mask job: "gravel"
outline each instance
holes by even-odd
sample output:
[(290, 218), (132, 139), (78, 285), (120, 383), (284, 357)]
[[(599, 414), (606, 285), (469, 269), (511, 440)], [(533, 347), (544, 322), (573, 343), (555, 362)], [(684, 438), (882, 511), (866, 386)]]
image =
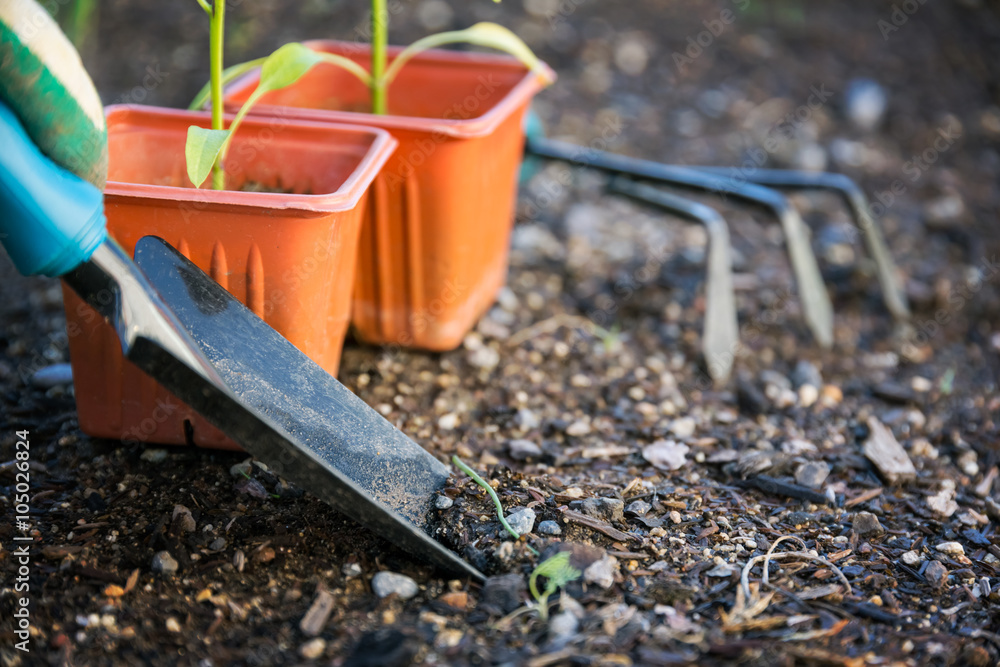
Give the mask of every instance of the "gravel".
[(536, 518), (535, 512), (530, 508), (522, 508), (511, 513), (506, 517), (508, 522), (513, 529), (521, 535), (525, 535), (532, 532)]
[(885, 533), (885, 529), (881, 524), (877, 516), (869, 512), (859, 512), (854, 517), (852, 524), (853, 529), (859, 536), (866, 537), (876, 537)]
[(151, 565), (152, 570), (165, 576), (172, 576), (177, 572), (179, 567), (178, 563), (170, 553), (166, 551), (159, 551), (154, 556)]
[(394, 595), (403, 600), (407, 600), (416, 596), (419, 591), (419, 586), (413, 579), (408, 576), (399, 573), (388, 571), (379, 571), (372, 579), (371, 584), (373, 592), (380, 598), (384, 598)]

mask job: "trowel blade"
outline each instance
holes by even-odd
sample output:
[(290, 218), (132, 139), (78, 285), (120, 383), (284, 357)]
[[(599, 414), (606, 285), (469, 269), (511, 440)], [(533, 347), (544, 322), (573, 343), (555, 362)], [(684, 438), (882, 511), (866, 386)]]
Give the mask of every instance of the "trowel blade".
[[(160, 369), (153, 377), (169, 379), (165, 386), (274, 471), (413, 555), (451, 572), (480, 579), (484, 575), (430, 537), (426, 531), (434, 497), (449, 477), (449, 469), (373, 410), (162, 239), (146, 236), (137, 243), (134, 260), (219, 376), (224, 386), (195, 374)], [(140, 340), (128, 356), (146, 367), (180, 362)]]

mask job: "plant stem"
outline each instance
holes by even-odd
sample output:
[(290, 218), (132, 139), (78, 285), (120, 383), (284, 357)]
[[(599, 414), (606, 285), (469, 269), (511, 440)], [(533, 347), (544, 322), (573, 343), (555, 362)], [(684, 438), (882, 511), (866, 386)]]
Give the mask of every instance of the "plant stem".
[[(223, 67), (224, 21), (226, 0), (213, 0), (210, 24), (210, 68), (211, 92), (212, 130), (224, 130), (223, 103)], [(212, 187), (216, 190), (224, 189), (225, 175), (220, 163), (216, 162), (212, 171)]]
[(387, 114), (386, 87), (384, 77), (387, 59), (388, 16), (386, 0), (371, 0), (372, 9), (371, 74), (371, 89), (372, 113), (382, 115)]
[[(520, 540), (521, 536), (516, 530), (511, 527), (504, 516), (504, 512), (498, 496), (492, 487), (484, 480), (469, 466), (462, 461), (457, 455), (453, 455), (452, 462), (461, 470), (472, 478), (473, 481), (486, 490), (492, 499), (495, 505), (500, 523), (515, 540)], [(527, 549), (537, 556), (538, 552), (529, 545)]]
[(73, 3), (70, 21), (70, 30), (72, 34), (72, 40), (78, 51), (83, 51), (93, 31), (93, 27), (96, 22), (96, 2), (93, 0), (77, 0)]

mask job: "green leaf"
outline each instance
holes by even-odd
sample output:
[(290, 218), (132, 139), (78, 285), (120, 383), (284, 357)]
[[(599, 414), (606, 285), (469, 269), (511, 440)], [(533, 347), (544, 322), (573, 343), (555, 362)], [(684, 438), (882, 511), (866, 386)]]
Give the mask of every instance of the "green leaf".
[(549, 579), (545, 589), (551, 592), (575, 580), (581, 576), (581, 572), (569, 564), (571, 553), (563, 551), (547, 559), (537, 566), (531, 575), (537, 578), (543, 576)]
[(523, 64), (540, 76), (548, 83), (552, 83), (553, 79), (551, 73), (524, 42), (508, 29), (495, 23), (480, 22), (465, 30), (445, 32), (423, 38), (410, 45), (397, 56), (386, 71), (382, 85), (387, 87), (406, 63), (415, 56), (426, 50), (453, 43), (466, 43), (499, 50), (518, 58)]
[(260, 82), (256, 92), (266, 93), (286, 87), (294, 83), (314, 65), (321, 61), (319, 54), (299, 43), (295, 42), (283, 45), (266, 58), (262, 66)]
[[(534, 569), (529, 578), (529, 589), (538, 604), (538, 611), (544, 621), (548, 616), (548, 597), (559, 588), (579, 578), (582, 573), (570, 564), (570, 552), (563, 551), (545, 560)], [(544, 576), (547, 580), (545, 590), (540, 593), (537, 587), (537, 579)]]
[(280, 47), (263, 62), (260, 81), (257, 87), (240, 109), (229, 128), (229, 133), (221, 147), (221, 155), (224, 159), (234, 135), (253, 106), (267, 93), (292, 85), (314, 65), (321, 61), (318, 54), (299, 43), (289, 43)]
[(210, 173), (230, 135), (230, 131), (224, 130), (214, 130), (191, 126), (188, 131), (185, 149), (188, 177), (196, 187), (200, 187)]

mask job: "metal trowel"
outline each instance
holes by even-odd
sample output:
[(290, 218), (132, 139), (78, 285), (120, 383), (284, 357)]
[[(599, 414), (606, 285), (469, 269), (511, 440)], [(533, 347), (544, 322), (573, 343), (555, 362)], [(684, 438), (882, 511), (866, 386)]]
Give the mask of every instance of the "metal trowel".
[(98, 98), (73, 48), (41, 7), (31, 0), (0, 0), (0, 238), (17, 268), (25, 275), (59, 276), (117, 330), (125, 356), (279, 474), (410, 553), (452, 573), (482, 579), (482, 574), (430, 537), (427, 525), (435, 493), (448, 481), (449, 469), (394, 427), (229, 294), (202, 271), (159, 238), (145, 237), (136, 245), (135, 263), (106, 233), (101, 189), (106, 175), (106, 134)]

